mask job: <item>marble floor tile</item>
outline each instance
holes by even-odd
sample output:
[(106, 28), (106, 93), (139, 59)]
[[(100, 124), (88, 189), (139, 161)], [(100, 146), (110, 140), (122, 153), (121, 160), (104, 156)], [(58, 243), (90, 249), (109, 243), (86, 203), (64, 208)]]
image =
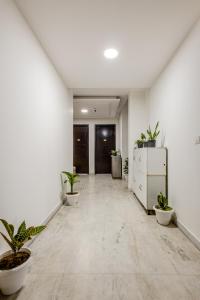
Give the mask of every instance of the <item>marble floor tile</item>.
[(148, 216), (140, 204), (128, 190), (125, 182), (120, 180), (112, 180), (111, 175), (98, 175), (94, 176), (82, 176), (77, 188), (81, 193), (79, 204), (76, 208), (63, 206), (49, 223), (47, 228), (31, 245), (33, 256), (30, 270), (23, 287), (17, 294), (7, 297), (0, 295), (0, 299), (15, 300), (135, 300), (179, 300), (200, 300), (200, 253), (188, 239), (173, 225), (166, 227), (158, 225), (154, 216)]

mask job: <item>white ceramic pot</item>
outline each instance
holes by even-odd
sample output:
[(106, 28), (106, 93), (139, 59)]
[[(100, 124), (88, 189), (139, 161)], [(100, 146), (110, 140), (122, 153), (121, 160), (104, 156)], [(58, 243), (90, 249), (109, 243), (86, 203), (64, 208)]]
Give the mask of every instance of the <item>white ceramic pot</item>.
[(173, 214), (174, 212), (174, 210), (173, 209), (168, 211), (166, 211), (156, 208), (155, 204), (153, 207), (153, 210), (154, 208), (156, 214), (156, 218), (159, 224), (167, 226), (167, 224), (168, 226), (170, 222)]
[(79, 202), (79, 198), (80, 194), (78, 191), (76, 194), (68, 194), (67, 192), (66, 196), (67, 200), (67, 205), (73, 206), (77, 206)]
[[(27, 261), (15, 268), (8, 270), (0, 270), (0, 288), (1, 290), (4, 295), (10, 295), (16, 293), (23, 285), (24, 280), (30, 264), (30, 256)], [(0, 259), (1, 259), (6, 256), (13, 253), (11, 250), (0, 255)], [(31, 250), (27, 248), (23, 248), (19, 251), (29, 253), (31, 256), (31, 251)]]

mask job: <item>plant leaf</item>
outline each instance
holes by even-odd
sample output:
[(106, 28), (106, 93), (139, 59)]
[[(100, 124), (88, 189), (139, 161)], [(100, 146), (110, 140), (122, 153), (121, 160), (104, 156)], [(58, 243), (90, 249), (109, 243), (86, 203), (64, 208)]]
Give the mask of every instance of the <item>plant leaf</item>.
[(0, 219), (0, 220), (4, 226), (7, 232), (11, 239), (13, 239), (13, 230), (14, 226), (12, 224), (8, 224), (8, 222), (6, 220), (2, 219)]
[(28, 235), (29, 237), (34, 236), (42, 232), (46, 227), (45, 225), (41, 225), (41, 226), (34, 227), (30, 227), (27, 229)]
[(12, 249), (15, 253), (16, 249), (13, 243), (1, 232), (0, 233), (11, 249)]
[(26, 230), (26, 224), (24, 220), (19, 227), (17, 233), (18, 235), (21, 231), (22, 232)]
[(12, 238), (14, 234), (14, 226), (11, 224), (9, 224), (10, 229), (12, 233)]
[(18, 233), (14, 236), (14, 241), (17, 242), (23, 242), (28, 238), (28, 234), (27, 230), (23, 230), (25, 231), (22, 231)]

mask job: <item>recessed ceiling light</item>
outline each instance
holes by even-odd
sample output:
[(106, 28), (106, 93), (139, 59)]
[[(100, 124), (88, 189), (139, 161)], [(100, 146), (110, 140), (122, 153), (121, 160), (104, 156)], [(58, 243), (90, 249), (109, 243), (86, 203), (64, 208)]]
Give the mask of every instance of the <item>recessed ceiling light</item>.
[(108, 59), (115, 59), (119, 54), (119, 53), (116, 49), (112, 48), (108, 48), (110, 49), (106, 49), (104, 52), (104, 56)]
[(81, 109), (81, 112), (84, 113), (88, 113), (88, 109)]

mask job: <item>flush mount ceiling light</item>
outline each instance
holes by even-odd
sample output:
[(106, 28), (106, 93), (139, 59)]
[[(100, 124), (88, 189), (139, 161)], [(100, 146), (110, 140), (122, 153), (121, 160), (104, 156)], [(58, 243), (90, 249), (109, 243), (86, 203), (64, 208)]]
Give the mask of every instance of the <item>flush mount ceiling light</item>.
[(84, 113), (88, 113), (88, 109), (81, 109), (81, 112)]
[(119, 53), (116, 49), (112, 48), (108, 48), (110, 49), (106, 49), (104, 52), (104, 54), (105, 58), (110, 59), (115, 59), (119, 54)]

